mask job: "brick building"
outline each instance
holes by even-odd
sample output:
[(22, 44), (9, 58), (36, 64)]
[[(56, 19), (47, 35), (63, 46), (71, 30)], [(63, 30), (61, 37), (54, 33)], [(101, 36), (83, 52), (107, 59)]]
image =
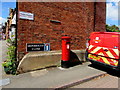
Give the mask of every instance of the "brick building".
[[(76, 50), (85, 49), (86, 38), (88, 38), (89, 34), (94, 31), (105, 31), (106, 17), (106, 3), (104, 2), (18, 2), (18, 17), (17, 26), (17, 47), (18, 59), (21, 60), (21, 59), (26, 53), (26, 43), (50, 43), (51, 50), (61, 50), (61, 37), (65, 35), (67, 35), (71, 37), (71, 48), (72, 50)], [(20, 16), (19, 17), (21, 11), (33, 14), (33, 20), (21, 19)]]
[[(14, 9), (10, 8), (9, 11), (9, 16), (7, 18), (7, 22), (5, 22), (5, 26), (3, 28), (3, 35), (4, 33), (6, 38), (4, 39), (10, 39), (15, 38), (15, 29), (13, 28), (16, 28), (16, 23), (13, 23), (17, 21), (13, 19), (16, 18), (16, 8)], [(12, 36), (12, 37), (11, 38), (11, 36)]]

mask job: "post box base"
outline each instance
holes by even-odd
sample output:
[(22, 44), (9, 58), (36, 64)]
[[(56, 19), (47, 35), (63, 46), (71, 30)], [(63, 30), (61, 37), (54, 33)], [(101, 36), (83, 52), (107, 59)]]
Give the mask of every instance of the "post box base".
[(64, 68), (69, 68), (69, 61), (65, 61), (61, 60), (61, 67)]

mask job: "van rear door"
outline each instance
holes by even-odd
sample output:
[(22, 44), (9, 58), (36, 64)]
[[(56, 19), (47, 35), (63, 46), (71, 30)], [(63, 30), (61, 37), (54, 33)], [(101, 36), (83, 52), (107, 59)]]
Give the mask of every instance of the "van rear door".
[(103, 55), (106, 57), (109, 57), (115, 59), (119, 59), (119, 55), (118, 44), (118, 34), (113, 33), (112, 35), (112, 33), (109, 33), (104, 35), (105, 36), (104, 41), (103, 47), (106, 47), (104, 49), (104, 53), (107, 53)]
[(117, 66), (118, 64), (119, 55), (118, 44), (118, 34), (116, 33), (100, 32), (95, 32), (91, 34), (90, 37), (90, 44), (88, 48), (88, 58), (92, 60), (93, 60), (107, 64), (114, 66)]

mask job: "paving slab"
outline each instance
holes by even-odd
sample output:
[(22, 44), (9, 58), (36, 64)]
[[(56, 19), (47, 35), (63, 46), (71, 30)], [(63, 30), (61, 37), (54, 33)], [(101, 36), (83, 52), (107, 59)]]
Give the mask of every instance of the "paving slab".
[(0, 86), (4, 86), (10, 84), (10, 80), (11, 79), (8, 78), (0, 80)]

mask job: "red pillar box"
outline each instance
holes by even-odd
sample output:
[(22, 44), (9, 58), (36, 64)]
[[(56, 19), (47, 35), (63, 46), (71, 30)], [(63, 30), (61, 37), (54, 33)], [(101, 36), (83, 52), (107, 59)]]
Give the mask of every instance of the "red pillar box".
[(71, 38), (67, 36), (63, 36), (62, 39), (62, 54), (61, 67), (66, 68), (70, 67), (69, 66), (70, 54), (70, 40)]

